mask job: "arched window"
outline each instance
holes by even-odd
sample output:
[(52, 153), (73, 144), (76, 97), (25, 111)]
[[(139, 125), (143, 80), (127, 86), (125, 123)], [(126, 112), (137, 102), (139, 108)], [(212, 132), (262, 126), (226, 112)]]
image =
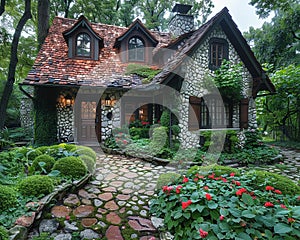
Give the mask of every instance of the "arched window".
[(86, 57), (90, 57), (91, 55), (91, 40), (90, 36), (86, 33), (81, 33), (77, 36), (76, 41), (76, 55), (79, 56)]
[(131, 61), (144, 61), (145, 59), (145, 52), (144, 43), (141, 39), (137, 37), (134, 37), (129, 40), (128, 47), (129, 52), (128, 55), (128, 60)]

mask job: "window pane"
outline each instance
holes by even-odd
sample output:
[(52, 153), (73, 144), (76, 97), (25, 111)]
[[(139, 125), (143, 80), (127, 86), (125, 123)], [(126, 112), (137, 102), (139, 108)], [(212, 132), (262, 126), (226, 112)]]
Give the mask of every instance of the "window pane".
[(76, 55), (79, 56), (90, 56), (91, 52), (91, 40), (89, 35), (85, 33), (81, 34), (79, 34), (77, 38), (76, 45)]
[(144, 48), (144, 44), (142, 40), (136, 37), (129, 39), (128, 47), (129, 51), (128, 57), (129, 61), (144, 61), (144, 54), (145, 50)]

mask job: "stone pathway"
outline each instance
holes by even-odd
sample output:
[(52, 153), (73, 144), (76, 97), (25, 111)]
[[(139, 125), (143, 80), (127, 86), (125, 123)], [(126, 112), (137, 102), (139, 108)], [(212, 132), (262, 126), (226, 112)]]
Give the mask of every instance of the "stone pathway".
[(30, 234), (29, 239), (41, 232), (49, 232), (55, 240), (88, 239), (127, 240), (131, 239), (144, 240), (150, 240), (159, 239), (158, 234), (156, 230), (149, 219), (149, 212), (148, 201), (154, 194), (157, 180), (160, 174), (171, 171), (175, 171), (174, 168), (166, 166), (158, 166), (133, 158), (129, 159), (123, 156), (103, 155), (98, 155), (95, 177), (92, 181), (81, 189), (75, 194), (69, 194), (60, 202), (53, 206), (40, 223)]
[(297, 182), (300, 184), (300, 151), (281, 148), (281, 152), (284, 157), (284, 159), (281, 163), (273, 165), (269, 165), (257, 167), (255, 167), (255, 169), (259, 169), (284, 175)]

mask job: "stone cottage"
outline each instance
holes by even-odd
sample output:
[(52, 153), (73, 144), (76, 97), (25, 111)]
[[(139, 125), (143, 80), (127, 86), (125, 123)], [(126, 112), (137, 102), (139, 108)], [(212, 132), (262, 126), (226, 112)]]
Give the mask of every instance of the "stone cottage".
[[(138, 18), (128, 28), (96, 23), (91, 23), (82, 15), (78, 20), (55, 17), (48, 35), (27, 77), (20, 86), (28, 98), (27, 108), (32, 107), (34, 114), (35, 141), (39, 144), (48, 144), (59, 141), (74, 141), (83, 144), (89, 144), (102, 141), (111, 135), (112, 129), (120, 127), (136, 120), (145, 121), (152, 123), (160, 118), (163, 107), (175, 109), (181, 131), (179, 137), (183, 148), (199, 145), (199, 131), (206, 129), (245, 129), (256, 126), (256, 112), (254, 100), (260, 91), (275, 92), (275, 88), (261, 67), (243, 36), (225, 8), (199, 28), (195, 30), (193, 17), (187, 13), (192, 6), (178, 4), (173, 8), (174, 16), (169, 24), (169, 32), (160, 32), (148, 30)], [(217, 90), (206, 86), (224, 59), (234, 64), (241, 63), (242, 67), (241, 98), (238, 102), (227, 102), (222, 98)], [(155, 77), (150, 80), (141, 75), (128, 70), (139, 65), (148, 66), (148, 71), (158, 71)]]

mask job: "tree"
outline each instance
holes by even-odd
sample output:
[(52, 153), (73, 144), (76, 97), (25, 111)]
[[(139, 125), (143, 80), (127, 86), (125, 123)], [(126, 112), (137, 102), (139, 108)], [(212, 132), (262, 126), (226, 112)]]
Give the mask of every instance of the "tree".
[(298, 53), (300, 50), (300, 31), (299, 27), (300, 17), (300, 4), (295, 4), (292, 10), (291, 8), (286, 12), (279, 10), (273, 18), (271, 23), (264, 23), (262, 28), (258, 29), (250, 28), (248, 33), (244, 34), (247, 40), (253, 44), (253, 48), (252, 49), (260, 62), (265, 63), (269, 63), (274, 64), (275, 69), (278, 69), (282, 66), (287, 66), (293, 63), (297, 65), (300, 63), (300, 56)]
[(300, 140), (300, 86), (298, 81), (300, 78), (300, 65), (296, 66), (294, 65), (289, 65), (288, 67), (278, 70), (272, 75), (271, 74), (271, 79), (275, 86), (277, 91), (277, 94), (260, 98), (257, 99), (258, 119), (264, 129), (274, 130), (275, 131), (279, 128), (285, 136), (292, 140)]
[(40, 48), (44, 41), (48, 33), (49, 25), (50, 6), (50, 4), (49, 0), (38, 0), (38, 10), (37, 8), (38, 16), (38, 38), (39, 48)]
[(298, 0), (275, 0), (277, 1), (271, 0), (251, 0), (249, 4), (253, 6), (257, 9), (256, 13), (261, 17), (264, 18), (268, 17), (271, 11), (276, 11), (280, 10), (286, 12), (292, 9), (294, 5), (298, 4)]
[[(165, 17), (166, 13), (171, 11), (175, 4), (175, 3), (171, 4), (169, 1), (163, 0), (145, 0), (138, 3), (138, 10), (144, 17), (147, 27), (151, 29), (160, 30), (165, 30), (167, 26), (168, 21)], [(190, 14), (194, 15), (197, 20), (198, 24), (205, 22), (213, 7), (213, 4), (211, 0), (180, 0), (179, 3), (192, 5), (192, 8)]]
[(18, 61), (18, 47), (21, 34), (22, 31), (27, 21), (32, 18), (31, 11), (31, 0), (25, 0), (25, 8), (23, 14), (18, 23), (15, 30), (12, 41), (11, 46), (11, 50), (9, 67), (8, 70), (7, 79), (1, 99), (0, 104), (0, 128), (1, 130), (4, 126), (6, 116), (6, 112), (8, 104), (9, 99), (13, 90), (13, 88), (15, 80), (16, 69)]

